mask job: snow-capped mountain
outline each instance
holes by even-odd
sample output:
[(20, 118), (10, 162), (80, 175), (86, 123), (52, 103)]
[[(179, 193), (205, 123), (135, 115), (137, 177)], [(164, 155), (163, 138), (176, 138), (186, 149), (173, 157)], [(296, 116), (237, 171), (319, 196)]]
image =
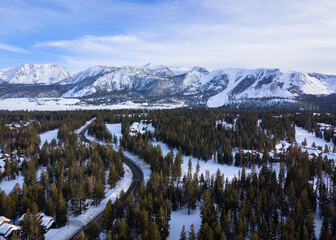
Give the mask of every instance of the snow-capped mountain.
[[(185, 106), (200, 106), (219, 107), (225, 105), (254, 104), (271, 105), (275, 103), (290, 103), (298, 106), (307, 105), (308, 99), (310, 105), (313, 97), (336, 96), (336, 76), (313, 73), (307, 73), (292, 71), (282, 71), (278, 69), (239, 69), (231, 68), (212, 70), (200, 67), (189, 68), (181, 67), (154, 66), (148, 64), (142, 67), (127, 66), (117, 67), (95, 66), (71, 76), (67, 70), (57, 65), (24, 65), (20, 67), (0, 71), (0, 76), (4, 84), (0, 87), (0, 97), (43, 97), (47, 96), (71, 98), (79, 98), (83, 101), (99, 104), (104, 103), (117, 103), (129, 101), (147, 103), (166, 103), (183, 102)], [(35, 83), (29, 88), (25, 87), (24, 91), (14, 87), (13, 83), (30, 84)], [(45, 84), (42, 89), (41, 84)]]
[(0, 70), (0, 83), (5, 84), (3, 83), (12, 84), (41, 84), (46, 85), (53, 84), (71, 76), (70, 72), (64, 67), (60, 65), (54, 64), (25, 64), (19, 67), (14, 67)]

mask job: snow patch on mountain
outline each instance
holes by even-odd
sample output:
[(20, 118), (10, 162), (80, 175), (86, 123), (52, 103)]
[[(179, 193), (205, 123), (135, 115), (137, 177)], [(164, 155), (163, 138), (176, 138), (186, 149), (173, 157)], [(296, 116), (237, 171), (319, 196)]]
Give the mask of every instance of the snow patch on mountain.
[(0, 83), (5, 84), (3, 83), (12, 84), (39, 84), (48, 85), (53, 84), (71, 76), (70, 72), (64, 67), (60, 65), (54, 64), (25, 64), (19, 67), (9, 68), (0, 70)]

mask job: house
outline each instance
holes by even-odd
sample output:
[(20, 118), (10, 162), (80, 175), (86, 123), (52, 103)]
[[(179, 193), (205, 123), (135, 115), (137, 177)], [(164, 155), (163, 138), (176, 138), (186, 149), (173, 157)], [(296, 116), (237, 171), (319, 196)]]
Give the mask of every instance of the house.
[(3, 216), (0, 216), (0, 226), (5, 223), (10, 223), (10, 219), (7, 218)]
[(51, 228), (55, 226), (55, 221), (53, 217), (48, 216), (43, 213), (39, 213), (40, 218), (42, 221), (42, 225), (45, 229), (47, 231)]
[[(41, 224), (43, 227), (45, 231), (47, 231), (51, 228), (55, 227), (55, 221), (53, 217), (45, 215), (44, 213), (39, 213), (37, 214), (39, 219), (40, 221), (41, 219)], [(23, 219), (25, 215), (24, 213), (19, 219), (19, 221), (20, 223)]]
[(9, 239), (12, 235), (15, 231), (16, 232), (20, 231), (21, 228), (18, 226), (17, 226), (10, 224), (10, 220), (8, 218), (1, 216), (0, 217), (0, 240)]

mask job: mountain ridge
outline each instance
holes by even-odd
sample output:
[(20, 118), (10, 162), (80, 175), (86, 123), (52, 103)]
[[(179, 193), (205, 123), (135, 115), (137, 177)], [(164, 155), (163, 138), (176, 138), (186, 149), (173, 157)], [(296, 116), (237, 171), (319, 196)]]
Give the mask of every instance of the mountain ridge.
[[(0, 97), (4, 98), (15, 97), (55, 97), (75, 98), (98, 103), (107, 103), (133, 101), (156, 103), (165, 102), (184, 102), (186, 106), (198, 106), (219, 107), (224, 105), (241, 104), (245, 102), (250, 103), (254, 101), (263, 102), (267, 104), (274, 102), (306, 104), (304, 99), (310, 95), (319, 97), (336, 94), (336, 76), (326, 74), (291, 71), (284, 71), (277, 68), (259, 68), (255, 69), (227, 68), (213, 70), (201, 67), (188, 68), (178, 68), (163, 66), (153, 66), (148, 64), (143, 67), (128, 66), (118, 67), (101, 66), (97, 65), (73, 75), (65, 67), (55, 64), (26, 64), (19, 67), (0, 70)], [(6, 86), (12, 90), (6, 91)], [(20, 90), (25, 86), (25, 91)], [(42, 92), (37, 89), (43, 89), (43, 94)], [(42, 88), (37, 85), (44, 85)], [(34, 92), (39, 93), (34, 96)]]

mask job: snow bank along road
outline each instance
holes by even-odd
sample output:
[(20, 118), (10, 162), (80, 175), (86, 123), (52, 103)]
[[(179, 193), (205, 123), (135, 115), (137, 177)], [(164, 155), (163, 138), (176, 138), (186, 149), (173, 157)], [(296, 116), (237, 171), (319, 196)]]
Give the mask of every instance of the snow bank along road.
[[(144, 179), (144, 175), (142, 170), (141, 169), (134, 161), (129, 158), (125, 156), (125, 163), (131, 170), (133, 175), (133, 179), (131, 184), (129, 188), (121, 200), (122, 200), (125, 205), (126, 201), (126, 200), (132, 190), (135, 194), (138, 190), (140, 181)], [(89, 124), (78, 133), (79, 136), (83, 137), (86, 141), (91, 142), (87, 139), (86, 139), (84, 135), (87, 130), (92, 122)], [(97, 222), (100, 227), (101, 225), (101, 220), (103, 215), (102, 211), (100, 214), (95, 217), (92, 221)], [(86, 226), (83, 226), (83, 227), (73, 234), (69, 239), (76, 239), (76, 238), (79, 234)]]

